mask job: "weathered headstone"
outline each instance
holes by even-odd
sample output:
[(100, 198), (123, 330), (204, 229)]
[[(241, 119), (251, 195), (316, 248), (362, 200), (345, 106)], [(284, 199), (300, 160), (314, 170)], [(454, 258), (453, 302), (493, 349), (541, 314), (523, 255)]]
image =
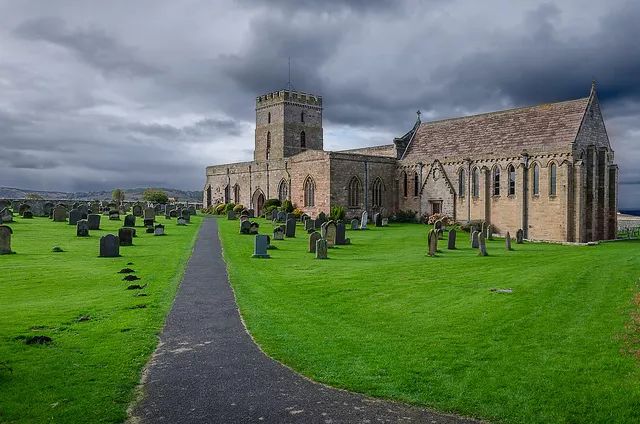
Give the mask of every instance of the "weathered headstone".
[(346, 238), (346, 227), (344, 223), (345, 222), (339, 221), (336, 224), (336, 235), (335, 244), (338, 245), (345, 245), (350, 244), (350, 239)]
[(154, 230), (154, 236), (161, 236), (165, 235), (165, 226), (161, 224), (156, 224)]
[(136, 218), (135, 215), (126, 215), (124, 221), (124, 227), (135, 227), (136, 222)]
[(120, 220), (120, 214), (118, 210), (112, 209), (113, 210), (109, 210), (108, 214), (109, 218), (109, 220)]
[(23, 212), (22, 217), (25, 219), (31, 219), (33, 218), (33, 214), (31, 210), (27, 210)]
[(374, 216), (374, 223), (376, 227), (382, 227), (382, 215), (379, 213), (375, 213)]
[(480, 233), (485, 234), (486, 234), (486, 222), (482, 221), (484, 222), (481, 222)]
[(236, 215), (234, 211), (233, 210), (229, 210), (228, 212), (227, 210), (227, 219), (230, 220), (234, 220), (236, 219)]
[(250, 228), (251, 224), (249, 220), (247, 219), (248, 220), (241, 221), (240, 224), (240, 234), (249, 234), (250, 232)]
[(147, 228), (149, 228), (150, 226), (152, 229), (155, 223), (155, 220), (153, 219), (144, 219), (143, 222), (143, 226)]
[(511, 241), (511, 237), (509, 232), (507, 232), (505, 238), (505, 247), (508, 251), (512, 250)]
[(23, 216), (25, 211), (31, 209), (31, 206), (27, 204), (23, 203), (19, 205), (18, 212), (20, 216)]
[(277, 209), (273, 209), (271, 212), (271, 220), (277, 220), (278, 214), (279, 213)]
[(0, 212), (0, 220), (5, 223), (9, 222), (13, 222), (13, 216), (12, 211), (8, 208), (3, 208)]
[(108, 234), (100, 238), (100, 257), (116, 257), (120, 256), (119, 251), (120, 241), (118, 237), (112, 234)]
[(315, 224), (314, 220), (310, 219), (306, 219), (305, 221), (304, 219), (304, 230), (306, 231), (315, 230)]
[(315, 231), (309, 235), (309, 239), (308, 252), (311, 253), (315, 253), (316, 251), (316, 244), (319, 239), (321, 239), (321, 236), (319, 232)]
[(255, 236), (254, 248), (254, 252), (252, 257), (257, 258), (270, 258), (270, 256), (267, 252), (268, 247), (269, 243), (268, 236), (266, 235), (261, 235), (259, 234)]
[(249, 218), (255, 218), (255, 210), (253, 209), (249, 209), (247, 210)]
[(486, 228), (486, 239), (489, 240), (493, 240), (493, 226), (490, 224), (488, 224)]
[(181, 213), (181, 217), (187, 221), (185, 222), (190, 222), (190, 219), (191, 215), (188, 209), (183, 209)]
[(336, 225), (335, 221), (331, 220), (321, 225), (321, 234), (322, 238), (326, 240), (328, 247), (333, 247), (336, 243)]
[(76, 224), (76, 228), (77, 236), (80, 237), (85, 237), (89, 236), (89, 228), (88, 221), (83, 219), (82, 220), (78, 220)]
[(45, 216), (50, 216), (52, 212), (54, 207), (53, 203), (49, 202), (48, 202), (43, 205), (43, 212)]
[(68, 221), (69, 225), (76, 225), (79, 220), (81, 219), (82, 215), (80, 210), (78, 209), (72, 209), (69, 213), (69, 217)]
[(87, 217), (89, 213), (89, 209), (87, 205), (86, 204), (82, 204), (84, 205), (81, 205), (77, 208), (80, 212), (82, 215), (82, 219), (87, 219)]
[(456, 249), (456, 230), (452, 228), (451, 228), (448, 234), (448, 248), (449, 250), (453, 250)]
[(316, 241), (316, 259), (327, 259), (328, 244), (326, 239), (321, 238)]
[(197, 214), (195, 206), (189, 206), (187, 209), (190, 215), (192, 215), (192, 216)]
[(363, 211), (361, 219), (360, 228), (364, 230), (365, 229), (367, 229), (368, 216), (368, 212), (367, 211)]
[(133, 244), (133, 232), (131, 228), (125, 227), (123, 227), (119, 229), (118, 234), (120, 245), (121, 246), (132, 246)]
[(11, 243), (12, 229), (9, 227), (4, 225), (0, 225), (0, 255), (9, 254), (14, 253), (11, 249)]
[(388, 218), (382, 218), (382, 222), (381, 223), (382, 227), (388, 226), (388, 222), (389, 222)]
[(276, 240), (284, 240), (284, 236), (285, 232), (283, 228), (280, 226), (278, 226), (274, 228), (273, 233), (273, 239)]
[(478, 248), (479, 246), (479, 234), (482, 234), (477, 231), (474, 231), (471, 235), (471, 247), (474, 248)]
[(240, 217), (240, 221), (242, 222), (244, 221), (248, 221), (249, 219), (248, 215), (241, 215)]
[(250, 223), (249, 232), (251, 234), (258, 234), (259, 232), (259, 223), (251, 221)]
[(148, 207), (144, 209), (143, 218), (145, 221), (148, 220), (155, 220), (155, 217), (156, 213), (154, 208)]
[(282, 211), (279, 211), (277, 217), (277, 221), (280, 222), (286, 222), (287, 216), (286, 212)]
[(485, 234), (480, 233), (478, 237), (479, 251), (479, 255), (482, 256), (487, 256), (486, 243), (486, 239), (484, 235)]
[(359, 228), (359, 224), (360, 222), (356, 219), (352, 219), (351, 222), (351, 230), (358, 230)]
[(524, 232), (522, 229), (518, 229), (516, 233), (516, 243), (519, 244), (523, 244), (524, 242)]
[(53, 208), (53, 221), (56, 222), (65, 222), (66, 220), (67, 212), (65, 208), (59, 205)]
[(90, 230), (99, 230), (100, 225), (101, 215), (97, 214), (89, 214), (87, 218), (89, 231)]
[(286, 220), (285, 236), (288, 238), (292, 238), (295, 237), (296, 224), (296, 220), (294, 218), (290, 218)]
[(434, 224), (434, 228), (435, 230), (439, 230), (443, 229), (443, 221), (441, 220), (436, 220)]
[(428, 232), (428, 255), (431, 256), (435, 256), (437, 252), (438, 235), (436, 230), (432, 229)]
[(178, 217), (178, 213), (177, 209), (174, 208), (169, 211), (169, 217), (172, 218)]
[[(320, 220), (321, 224), (327, 222), (327, 217), (325, 213), (324, 212), (320, 212), (317, 218)], [(315, 227), (318, 228), (319, 226)]]

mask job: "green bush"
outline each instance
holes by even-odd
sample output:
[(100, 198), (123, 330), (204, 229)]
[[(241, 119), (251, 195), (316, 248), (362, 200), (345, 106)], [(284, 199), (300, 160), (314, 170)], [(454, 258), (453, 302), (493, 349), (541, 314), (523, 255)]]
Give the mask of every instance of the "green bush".
[[(280, 200), (278, 199), (269, 199), (264, 203), (264, 207), (265, 211), (270, 207), (280, 207), (282, 204)], [(273, 209), (274, 208), (270, 209), (273, 210)]]
[(232, 202), (225, 204), (225, 212), (233, 211), (235, 204)]
[(399, 210), (389, 219), (393, 222), (398, 222), (402, 223), (407, 222), (417, 222), (416, 216), (418, 212), (408, 209), (406, 210)]
[(294, 206), (291, 201), (287, 200), (284, 200), (282, 203), (282, 209), (284, 212), (291, 213), (294, 211)]
[(341, 206), (332, 206), (330, 212), (330, 219), (335, 220), (343, 220), (346, 214), (345, 208)]
[(265, 217), (266, 217), (270, 219), (271, 214), (273, 210), (278, 209), (278, 206), (274, 205), (271, 205), (264, 208), (264, 210)]
[(240, 213), (244, 208), (245, 207), (241, 204), (238, 204), (233, 207), (233, 211), (236, 213)]
[(215, 207), (215, 213), (219, 215), (223, 213), (225, 211), (226, 205), (224, 204), (220, 204)]

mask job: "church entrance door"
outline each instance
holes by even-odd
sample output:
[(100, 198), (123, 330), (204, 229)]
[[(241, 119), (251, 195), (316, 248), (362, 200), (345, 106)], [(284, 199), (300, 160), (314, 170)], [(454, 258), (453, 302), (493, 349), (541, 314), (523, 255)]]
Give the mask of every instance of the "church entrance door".
[(260, 216), (263, 214), (264, 210), (265, 197), (262, 191), (258, 189), (255, 193), (254, 191), (253, 200), (253, 206), (255, 210), (256, 215), (254, 216)]

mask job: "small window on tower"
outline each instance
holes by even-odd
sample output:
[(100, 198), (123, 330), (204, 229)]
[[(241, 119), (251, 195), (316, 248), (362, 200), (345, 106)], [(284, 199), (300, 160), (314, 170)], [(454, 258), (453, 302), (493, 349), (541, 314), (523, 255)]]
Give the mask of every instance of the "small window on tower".
[(301, 122), (305, 123), (303, 122), (305, 122), (304, 119), (304, 111), (302, 111), (300, 115)]
[(271, 112), (268, 112), (268, 122), (270, 125), (271, 121)]
[(300, 134), (300, 140), (301, 148), (306, 148), (306, 135), (304, 131), (303, 130)]

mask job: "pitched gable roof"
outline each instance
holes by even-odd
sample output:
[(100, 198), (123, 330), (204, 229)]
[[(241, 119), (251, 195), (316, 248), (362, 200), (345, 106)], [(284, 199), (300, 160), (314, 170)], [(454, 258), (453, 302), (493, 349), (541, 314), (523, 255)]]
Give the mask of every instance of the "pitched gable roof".
[(570, 152), (590, 100), (591, 96), (580, 99), (488, 113), (439, 121), (421, 123), (403, 158), (410, 158), (414, 156), (434, 158), (457, 158), (474, 157), (487, 154), (510, 153), (518, 155), (524, 150), (531, 154), (538, 152)]

